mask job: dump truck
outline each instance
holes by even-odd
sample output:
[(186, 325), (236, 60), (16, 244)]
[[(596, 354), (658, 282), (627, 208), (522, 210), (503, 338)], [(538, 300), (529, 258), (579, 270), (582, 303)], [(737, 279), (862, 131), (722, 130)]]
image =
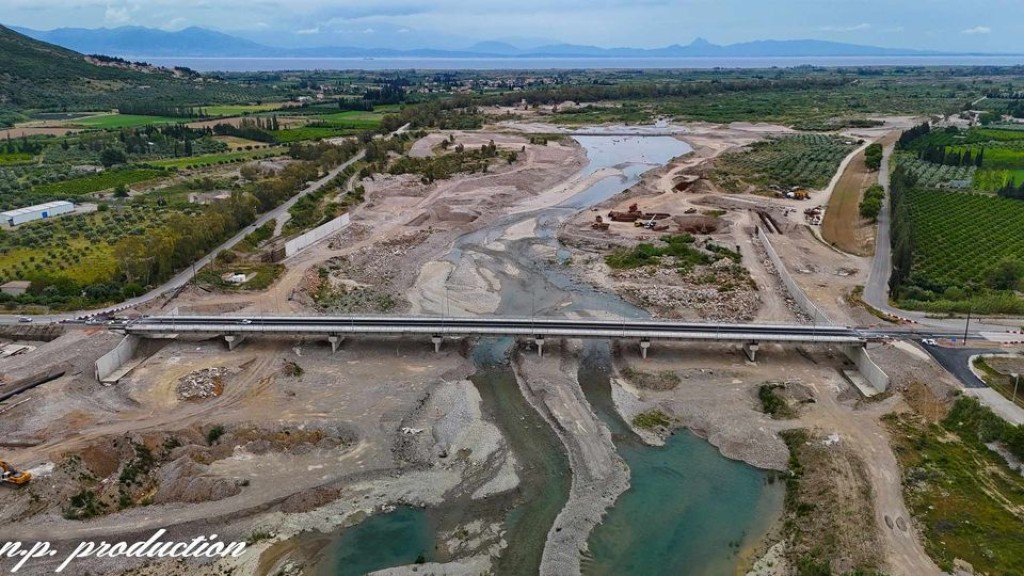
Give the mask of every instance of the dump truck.
[(4, 483), (16, 485), (22, 485), (26, 484), (31, 480), (32, 476), (29, 472), (20, 471), (8, 463), (0, 460), (0, 483)]

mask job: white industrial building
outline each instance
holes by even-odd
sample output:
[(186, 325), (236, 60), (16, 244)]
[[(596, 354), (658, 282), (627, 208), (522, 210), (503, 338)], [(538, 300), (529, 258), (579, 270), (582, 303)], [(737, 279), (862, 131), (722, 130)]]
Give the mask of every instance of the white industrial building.
[(39, 205), (27, 207), (0, 213), (0, 221), (1, 221), (11, 226), (15, 226), (40, 219), (45, 219), (74, 212), (75, 208), (73, 203), (65, 201), (56, 201)]

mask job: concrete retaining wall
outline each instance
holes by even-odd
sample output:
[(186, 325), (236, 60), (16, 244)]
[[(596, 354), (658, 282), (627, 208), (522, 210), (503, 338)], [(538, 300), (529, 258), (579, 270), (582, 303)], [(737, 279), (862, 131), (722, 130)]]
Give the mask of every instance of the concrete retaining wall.
[(129, 335), (124, 338), (113, 350), (97, 359), (95, 366), (96, 370), (96, 377), (98, 381), (103, 382), (108, 379), (124, 364), (130, 360), (137, 351), (141, 338), (137, 336)]
[(809, 299), (790, 274), (778, 255), (767, 236), (761, 227), (757, 226), (757, 236), (767, 253), (789, 294), (805, 314), (812, 318), (815, 324), (824, 324), (833, 325), (832, 321)]
[(307, 247), (328, 237), (346, 228), (350, 223), (350, 215), (346, 213), (331, 221), (315, 229), (285, 243), (285, 257), (291, 257)]
[(855, 363), (860, 373), (874, 388), (880, 392), (884, 392), (889, 388), (890, 379), (886, 373), (870, 358), (867, 349), (862, 347), (844, 347), (844, 351), (849, 359)]

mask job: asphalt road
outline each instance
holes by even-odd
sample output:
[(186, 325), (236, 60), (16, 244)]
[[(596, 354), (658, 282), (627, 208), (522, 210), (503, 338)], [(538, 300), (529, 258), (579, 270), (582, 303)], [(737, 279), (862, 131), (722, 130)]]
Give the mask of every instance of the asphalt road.
[(889, 289), (888, 285), (892, 267), (891, 261), (890, 210), (890, 160), (894, 150), (894, 145), (885, 147), (882, 162), (879, 172), (879, 181), (885, 190), (885, 195), (882, 208), (879, 214), (874, 256), (872, 260), (869, 276), (863, 295), (865, 302), (881, 310), (888, 312)]
[(926, 351), (945, 369), (959, 380), (968, 388), (988, 388), (971, 370), (969, 364), (971, 356), (983, 354), (1002, 354), (1003, 350), (968, 348), (949, 348), (922, 344)]

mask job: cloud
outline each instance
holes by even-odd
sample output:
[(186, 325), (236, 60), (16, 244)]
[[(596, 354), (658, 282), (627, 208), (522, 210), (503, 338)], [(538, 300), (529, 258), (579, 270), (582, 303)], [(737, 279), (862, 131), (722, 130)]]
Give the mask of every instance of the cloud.
[(984, 26), (975, 26), (975, 27), (963, 30), (960, 34), (975, 35), (983, 35), (990, 34), (992, 31), (990, 27)]
[(104, 19), (106, 23), (114, 25), (120, 25), (125, 24), (131, 21), (131, 17), (128, 8), (124, 6), (118, 8), (107, 4), (105, 12)]
[(838, 26), (833, 25), (825, 26), (819, 28), (820, 31), (833, 32), (849, 32), (865, 30), (872, 28), (871, 24), (864, 23), (854, 25)]
[(321, 30), (319, 26), (316, 26), (311, 28), (298, 30), (295, 34), (304, 35), (312, 35), (319, 34)]
[(160, 28), (167, 30), (176, 30), (184, 28), (188, 24), (188, 20), (184, 18), (180, 17), (175, 17)]

